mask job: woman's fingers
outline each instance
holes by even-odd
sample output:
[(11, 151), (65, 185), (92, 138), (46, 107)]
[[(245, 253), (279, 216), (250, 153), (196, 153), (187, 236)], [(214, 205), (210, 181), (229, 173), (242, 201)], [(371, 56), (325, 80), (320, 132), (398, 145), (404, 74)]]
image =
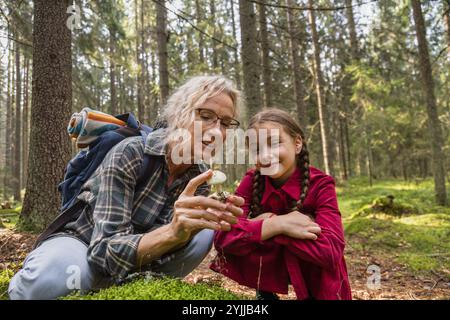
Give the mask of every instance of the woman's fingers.
[(229, 225), (238, 223), (238, 219), (230, 213), (226, 212), (219, 211), (212, 209), (202, 210), (204, 209), (181, 208), (183, 209), (178, 210), (178, 214), (185, 216), (192, 219), (203, 219), (211, 221), (218, 223), (223, 221)]
[(230, 231), (231, 229), (231, 225), (228, 223), (224, 221), (220, 221), (221, 229), (223, 231)]
[(191, 232), (195, 230), (203, 229), (220, 230), (221, 228), (221, 224), (216, 222), (203, 219), (200, 219), (190, 218), (186, 216), (182, 216), (179, 220), (185, 229), (189, 229)]
[(190, 196), (194, 195), (197, 188), (202, 184), (208, 180), (212, 175), (213, 174), (211, 169), (208, 170), (198, 175), (189, 181), (182, 193), (182, 195), (186, 196)]
[(190, 218), (197, 219), (203, 219), (212, 221), (216, 222), (220, 222), (220, 219), (218, 215), (212, 212), (206, 211), (208, 210), (198, 209), (194, 209), (184, 208), (181, 213)]
[(245, 202), (244, 198), (234, 195), (229, 195), (231, 196), (227, 197), (227, 202), (229, 202), (238, 207), (242, 206)]
[(231, 212), (233, 215), (237, 216), (241, 216), (243, 214), (243, 210), (241, 208), (234, 205), (230, 203), (226, 204), (226, 206), (227, 206), (225, 211)]
[(208, 212), (212, 212), (214, 214), (222, 221), (224, 221), (230, 224), (235, 224), (239, 221), (238, 220), (235, 216), (228, 212), (224, 211), (220, 211), (209, 208), (207, 210)]
[(236, 216), (239, 216), (243, 214), (243, 210), (241, 208), (237, 207), (230, 203), (225, 204), (217, 200), (202, 196), (194, 196), (190, 197), (183, 197), (177, 200), (175, 204), (176, 207), (181, 207), (196, 208), (200, 207), (205, 209), (210, 208), (220, 211), (227, 211)]
[(217, 210), (225, 211), (227, 207), (227, 205), (217, 200), (203, 196), (192, 196), (188, 197), (182, 197), (177, 200), (175, 204), (178, 207), (196, 208), (201, 207), (205, 209), (209, 208), (213, 208)]

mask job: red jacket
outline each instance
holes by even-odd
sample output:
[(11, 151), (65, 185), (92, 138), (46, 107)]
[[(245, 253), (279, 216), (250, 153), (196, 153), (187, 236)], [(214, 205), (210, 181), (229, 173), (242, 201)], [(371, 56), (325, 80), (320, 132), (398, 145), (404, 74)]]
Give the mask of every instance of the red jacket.
[[(242, 208), (244, 213), (237, 224), (233, 225), (231, 231), (220, 231), (215, 233), (214, 244), (218, 254), (210, 266), (212, 270), (221, 273), (243, 285), (260, 290), (286, 294), (288, 290), (288, 284), (292, 284), (298, 299), (306, 299), (311, 297), (315, 299), (351, 299), (351, 293), (346, 266), (343, 253), (345, 244), (342, 223), (336, 196), (334, 179), (314, 167), (310, 167), (310, 186), (302, 211), (315, 217), (315, 222), (320, 225), (322, 232), (316, 240), (302, 240), (283, 235), (278, 235), (265, 241), (261, 241), (261, 229), (263, 220), (252, 221), (247, 219), (252, 196), (252, 178), (255, 170), (249, 170), (237, 189), (235, 194), (245, 198), (245, 203)], [(264, 212), (272, 212), (276, 214), (287, 214), (293, 200), (298, 200), (300, 195), (300, 187), (299, 180), (300, 172), (298, 169), (279, 190), (272, 186), (268, 177), (265, 177), (265, 188), (261, 202)]]

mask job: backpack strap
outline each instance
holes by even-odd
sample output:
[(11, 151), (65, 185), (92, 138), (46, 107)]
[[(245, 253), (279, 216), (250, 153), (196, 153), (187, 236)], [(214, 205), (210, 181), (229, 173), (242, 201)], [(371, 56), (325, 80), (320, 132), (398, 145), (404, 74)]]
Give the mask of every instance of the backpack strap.
[(82, 201), (77, 199), (74, 204), (69, 207), (60, 213), (42, 233), (38, 237), (35, 241), (33, 245), (33, 250), (39, 246), (43, 241), (53, 234), (59, 231), (68, 223), (74, 220), (80, 213), (87, 204)]
[[(146, 182), (147, 182), (149, 177), (153, 174), (157, 164), (159, 161), (159, 157), (152, 156), (144, 152), (143, 160), (137, 180), (135, 188), (135, 190), (138, 190), (145, 186)], [(144, 143), (144, 147), (145, 149), (146, 138), (149, 132), (145, 129), (141, 129), (141, 135)]]
[(158, 159), (147, 154), (144, 154), (143, 162), (136, 184), (135, 190), (138, 190), (144, 187), (147, 182), (149, 178), (153, 173), (156, 168), (157, 163)]

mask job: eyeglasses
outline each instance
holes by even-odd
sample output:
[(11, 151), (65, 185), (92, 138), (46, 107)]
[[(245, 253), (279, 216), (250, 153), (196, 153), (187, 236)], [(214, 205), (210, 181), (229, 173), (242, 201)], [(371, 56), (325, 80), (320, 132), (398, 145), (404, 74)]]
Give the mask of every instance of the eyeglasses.
[(220, 123), (223, 128), (228, 129), (234, 129), (239, 127), (240, 123), (235, 119), (227, 117), (223, 118), (221, 118), (213, 111), (212, 110), (199, 108), (200, 109), (196, 109), (199, 115), (201, 120), (205, 125), (209, 126), (215, 124), (220, 118)]

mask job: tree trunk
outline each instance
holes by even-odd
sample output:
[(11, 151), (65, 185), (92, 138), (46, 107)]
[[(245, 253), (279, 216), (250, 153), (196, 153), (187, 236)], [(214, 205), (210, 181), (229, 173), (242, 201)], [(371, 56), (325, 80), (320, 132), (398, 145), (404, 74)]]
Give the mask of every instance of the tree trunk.
[[(13, 112), (11, 100), (12, 92), (12, 73), (11, 54), (8, 50), (7, 57), (8, 62), (7, 67), (7, 86), (6, 109), (6, 130), (5, 163), (4, 180), (5, 194), (5, 198), (10, 194), (11, 190), (11, 181), (12, 157), (12, 144), (13, 122)], [(7, 35), (10, 35), (9, 31)], [(10, 41), (7, 42), (10, 44)]]
[[(216, 29), (216, 23), (215, 18), (216, 20), (216, 15), (215, 0), (209, 0), (210, 10), (210, 15), (211, 25), (213, 29), (213, 30), (212, 34), (214, 38), (217, 38)], [(211, 38), (212, 48), (212, 62), (213, 70), (214, 72), (218, 72), (219, 63), (218, 62), (218, 55), (217, 44), (215, 40)]]
[(267, 27), (266, 14), (265, 0), (261, 0), (258, 6), (259, 10), (259, 21), (261, 40), (261, 52), (263, 72), (264, 94), (264, 105), (266, 108), (272, 106), (272, 75), (269, 54), (269, 44)]
[(234, 77), (235, 82), (238, 89), (241, 90), (241, 81), (240, 68), (240, 64), (238, 54), (237, 34), (236, 29), (235, 15), (234, 8), (234, 1), (230, 0), (230, 6), (232, 29), (232, 36), (236, 44), (236, 46), (233, 51), (233, 57)]
[(117, 114), (117, 101), (116, 96), (117, 98), (116, 89), (116, 68), (114, 59), (115, 45), (115, 35), (114, 31), (111, 26), (109, 32), (110, 33), (109, 42), (109, 47), (110, 69), (110, 108), (109, 113), (113, 115)]
[(304, 100), (305, 90), (301, 79), (306, 77), (302, 74), (301, 65), (301, 57), (297, 52), (302, 50), (299, 46), (299, 40), (301, 35), (299, 28), (295, 25), (300, 21), (297, 19), (295, 19), (293, 10), (291, 9), (294, 5), (292, 0), (286, 0), (287, 11), (286, 9), (288, 24), (288, 31), (289, 35), (291, 56), (292, 70), (294, 82), (294, 92), (298, 119), (302, 129), (306, 128), (308, 123), (306, 110), (306, 106)]
[[(345, 79), (344, 87), (343, 90), (345, 95), (344, 100), (344, 104), (343, 108), (344, 114), (343, 122), (346, 137), (345, 142), (346, 151), (347, 157), (347, 162), (348, 176), (353, 176), (352, 167), (351, 142), (349, 138), (348, 122), (348, 118), (350, 111), (354, 109), (354, 105), (351, 101), (351, 96), (352, 92), (351, 89), (353, 84), (350, 79)], [(360, 57), (359, 48), (352, 5), (352, 0), (345, 0), (346, 10), (346, 14), (348, 25), (348, 29), (350, 41), (350, 49), (351, 55), (353, 62), (358, 62)]]
[[(137, 92), (137, 97), (138, 117), (142, 122), (144, 118), (143, 115), (144, 111), (143, 98), (143, 86), (142, 81), (143, 75), (142, 60), (141, 56), (142, 52), (142, 46), (140, 46), (140, 38), (142, 35), (139, 28), (139, 20), (138, 0), (135, 0), (135, 26), (136, 38), (135, 42), (136, 58), (137, 72), (136, 76)], [(140, 28), (143, 28), (142, 24)]]
[[(330, 137), (330, 125), (329, 116), (324, 99), (324, 89), (320, 58), (320, 50), (315, 18), (314, 10), (309, 10), (309, 17), (313, 42), (314, 56), (315, 82), (316, 92), (321, 134), (322, 147), (325, 171), (328, 174), (334, 176), (334, 171), (333, 160), (331, 154), (332, 151)], [(313, 1), (309, 0), (309, 6), (313, 8)]]
[(70, 0), (34, 0), (34, 7), (32, 95), (30, 148), (27, 187), (19, 224), (24, 229), (41, 230), (59, 213), (60, 197), (56, 187), (63, 178), (64, 171), (71, 154), (70, 141), (66, 132), (67, 123), (71, 114), (72, 90), (71, 78), (72, 72), (71, 49), (71, 31), (66, 25), (67, 15), (66, 11), (71, 2)]
[[(205, 64), (204, 51), (204, 38), (202, 33), (199, 33), (199, 56), (200, 64), (203, 66)], [(199, 0), (195, 0), (196, 12), (196, 19), (197, 25), (201, 24), (203, 21), (203, 10)]]
[(141, 68), (141, 77), (142, 99), (142, 110), (139, 116), (140, 121), (147, 124), (151, 110), (148, 109), (152, 108), (148, 102), (148, 99), (150, 91), (145, 90), (147, 87), (149, 74), (148, 76), (148, 61), (146, 53), (146, 41), (144, 13), (145, 11), (144, 0), (141, 0), (140, 21), (141, 29), (140, 27), (141, 53), (141, 58), (140, 62), (141, 64), (140, 70)]
[(160, 81), (161, 101), (161, 105), (165, 105), (169, 94), (169, 81), (168, 64), (167, 41), (167, 14), (165, 6), (165, 0), (159, 0), (156, 4), (157, 28), (158, 57), (159, 59), (159, 75)]
[(26, 185), (28, 161), (29, 133), (29, 73), (30, 69), (29, 62), (29, 58), (26, 58), (25, 64), (24, 83), (24, 99), (23, 103), (22, 126), (22, 147), (23, 145), (22, 154), (22, 185), (24, 186)]
[(261, 106), (260, 79), (260, 66), (257, 43), (256, 36), (256, 20), (253, 3), (248, 0), (239, 0), (241, 34), (242, 54), (244, 88), (247, 105), (249, 118), (257, 113)]
[(367, 169), (369, 181), (369, 186), (372, 187), (373, 185), (373, 160), (372, 149), (371, 136), (369, 132), (369, 129), (365, 128), (366, 140), (367, 155), (366, 153), (367, 161)]
[(447, 35), (447, 47), (449, 58), (450, 56), (450, 0), (445, 0), (444, 9), (444, 17)]
[(426, 37), (426, 30), (421, 5), (419, 0), (412, 0), (411, 2), (412, 6), (419, 52), (420, 71), (422, 79), (427, 108), (429, 129), (432, 150), (435, 190), (437, 203), (441, 205), (446, 205), (447, 201), (446, 194), (445, 178), (446, 176), (444, 155), (442, 150), (443, 146), (443, 141), (441, 128), (434, 91), (434, 84), (428, 50), (428, 45)]
[[(21, 96), (22, 92), (21, 87), (21, 79), (20, 48), (17, 42), (15, 44), (15, 56), (16, 76), (15, 83), (16, 87), (15, 98), (15, 119), (14, 142), (14, 153), (13, 172), (12, 176), (13, 188), (13, 195), (15, 201), (21, 201), (21, 196), (20, 192), (21, 188), (20, 182), (21, 176)], [(17, 39), (19, 39), (19, 35), (16, 31), (15, 35)]]
[(344, 119), (340, 117), (339, 118), (338, 120), (339, 124), (339, 152), (341, 160), (342, 166), (342, 177), (343, 181), (348, 179), (347, 172), (347, 166), (345, 148), (345, 142), (344, 123)]
[(352, 0), (345, 0), (346, 9), (346, 13), (348, 24), (349, 33), (350, 41), (350, 47), (352, 55), (352, 58), (356, 60), (359, 58), (359, 49), (357, 37), (355, 24), (353, 10), (352, 4)]

